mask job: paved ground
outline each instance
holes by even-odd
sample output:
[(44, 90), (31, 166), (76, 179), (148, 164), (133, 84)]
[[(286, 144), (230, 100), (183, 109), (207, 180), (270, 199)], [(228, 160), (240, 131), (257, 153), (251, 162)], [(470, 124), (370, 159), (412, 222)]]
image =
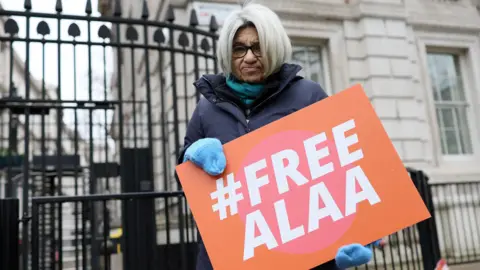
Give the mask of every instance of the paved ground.
[(467, 264), (459, 265), (449, 266), (449, 269), (452, 270), (480, 270), (480, 263), (475, 263), (471, 264)]

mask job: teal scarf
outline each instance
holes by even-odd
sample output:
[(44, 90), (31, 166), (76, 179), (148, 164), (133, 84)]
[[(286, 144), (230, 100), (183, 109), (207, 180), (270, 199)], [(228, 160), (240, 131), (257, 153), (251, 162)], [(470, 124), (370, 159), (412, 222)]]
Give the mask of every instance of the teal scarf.
[(248, 83), (240, 82), (236, 80), (231, 76), (229, 76), (226, 81), (227, 84), (233, 91), (246, 105), (250, 105), (260, 94), (263, 90), (264, 88), (264, 84), (252, 84)]

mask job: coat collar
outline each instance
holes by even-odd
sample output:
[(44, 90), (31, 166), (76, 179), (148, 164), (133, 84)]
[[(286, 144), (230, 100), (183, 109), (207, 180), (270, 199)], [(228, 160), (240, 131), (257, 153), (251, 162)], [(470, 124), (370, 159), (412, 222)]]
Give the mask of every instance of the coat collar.
[[(217, 103), (218, 100), (226, 100), (234, 103), (240, 107), (243, 106), (232, 92), (228, 88), (224, 74), (211, 74), (207, 75), (204, 75), (193, 84), (199, 92), (208, 100), (213, 103)], [(259, 97), (259, 99), (253, 105), (260, 103), (264, 100), (268, 99), (270, 96), (275, 95), (284, 90), (289, 83), (297, 77), (297, 73), (302, 69), (299, 65), (286, 63), (282, 65), (278, 71), (267, 78), (265, 93)]]

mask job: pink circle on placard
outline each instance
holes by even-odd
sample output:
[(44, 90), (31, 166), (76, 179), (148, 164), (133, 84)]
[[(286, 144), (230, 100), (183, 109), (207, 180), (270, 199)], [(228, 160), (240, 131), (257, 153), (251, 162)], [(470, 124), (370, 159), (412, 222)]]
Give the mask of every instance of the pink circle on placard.
[[(248, 214), (256, 210), (260, 210), (275, 238), (278, 244), (274, 250), (292, 254), (301, 254), (310, 253), (324, 249), (338, 240), (351, 226), (355, 218), (355, 214), (334, 221), (329, 217), (320, 219), (318, 229), (308, 233), (309, 215), (309, 200), (311, 187), (323, 182), (332, 196), (343, 216), (345, 209), (345, 199), (346, 171), (354, 166), (353, 164), (345, 167), (340, 166), (336, 148), (332, 139), (316, 145), (318, 150), (327, 145), (330, 155), (319, 160), (320, 164), (333, 163), (334, 171), (318, 179), (312, 181), (303, 142), (317, 134), (310, 131), (293, 130), (278, 133), (267, 138), (252, 148), (244, 159), (240, 168), (235, 174), (236, 180), (242, 182), (242, 187), (239, 191), (243, 194), (244, 198), (238, 205), (239, 215), (245, 223)], [(271, 155), (286, 149), (291, 149), (298, 153), (300, 164), (297, 170), (309, 180), (306, 184), (299, 186), (292, 180), (288, 179), (289, 191), (280, 195), (277, 188), (271, 159)], [(244, 167), (265, 158), (267, 167), (257, 172), (257, 177), (268, 174), (269, 184), (260, 187), (261, 203), (252, 207), (250, 203), (250, 199), (244, 171)], [(275, 210), (274, 203), (283, 198), (285, 202), (291, 229), (303, 226), (304, 235), (286, 243), (282, 243)], [(319, 199), (319, 207), (324, 207), (323, 201)], [(259, 235), (258, 228), (255, 228), (255, 236)], [(284, 160), (284, 165), (288, 161)]]

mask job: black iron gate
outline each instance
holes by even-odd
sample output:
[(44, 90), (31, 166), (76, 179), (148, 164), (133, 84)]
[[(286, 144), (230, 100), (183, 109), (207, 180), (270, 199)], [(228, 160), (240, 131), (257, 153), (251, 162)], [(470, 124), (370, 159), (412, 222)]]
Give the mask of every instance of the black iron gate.
[(196, 234), (194, 223), (174, 175), (174, 168), (181, 145), (188, 118), (199, 98), (191, 83), (201, 75), (218, 71), (214, 58), (217, 24), (213, 16), (208, 27), (199, 25), (195, 11), (192, 11), (189, 22), (176, 24), (172, 7), (168, 10), (165, 21), (151, 20), (146, 1), (141, 1), (131, 10), (122, 10), (121, 0), (114, 0), (103, 14), (98, 14), (90, 0), (85, 0), (84, 13), (75, 15), (64, 14), (65, 1), (57, 0), (50, 13), (35, 12), (35, 5), (44, 5), (42, 0), (24, 0), (24, 10), (18, 11), (0, 9), (0, 56), (2, 64), (0, 91), (2, 95), (0, 102), (0, 168), (2, 172), (0, 196), (20, 199), (21, 269), (123, 269), (192, 269)]

